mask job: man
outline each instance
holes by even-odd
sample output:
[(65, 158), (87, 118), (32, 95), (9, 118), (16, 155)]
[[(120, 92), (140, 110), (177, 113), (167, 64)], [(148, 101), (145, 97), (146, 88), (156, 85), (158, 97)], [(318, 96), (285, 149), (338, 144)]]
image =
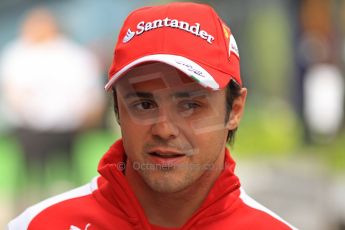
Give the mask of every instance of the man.
[(115, 112), (121, 128), (122, 139), (116, 142), (104, 156), (99, 165), (98, 171), (102, 175), (96, 178), (89, 184), (45, 201), (30, 208), (9, 224), (9, 229), (166, 229), (295, 229), (276, 215), (247, 196), (234, 172), (235, 164), (226, 148), (227, 140), (231, 141), (240, 121), (245, 102), (247, 91), (242, 85), (239, 70), (239, 56), (235, 40), (230, 30), (209, 6), (191, 3), (171, 3), (166, 5), (141, 8), (131, 13), (126, 20), (120, 32), (106, 89), (113, 91)]

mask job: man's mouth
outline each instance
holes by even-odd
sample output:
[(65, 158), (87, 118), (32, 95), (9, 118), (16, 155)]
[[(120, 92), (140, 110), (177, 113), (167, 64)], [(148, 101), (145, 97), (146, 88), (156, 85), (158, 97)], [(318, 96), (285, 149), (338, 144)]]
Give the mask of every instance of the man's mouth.
[(160, 149), (156, 149), (149, 152), (150, 160), (153, 164), (160, 165), (164, 167), (172, 167), (177, 165), (183, 161), (185, 159), (186, 155), (185, 153), (179, 151), (165, 150)]
[(168, 152), (153, 151), (153, 152), (148, 153), (151, 155), (151, 156), (165, 158), (171, 158), (182, 157), (186, 155), (182, 153)]

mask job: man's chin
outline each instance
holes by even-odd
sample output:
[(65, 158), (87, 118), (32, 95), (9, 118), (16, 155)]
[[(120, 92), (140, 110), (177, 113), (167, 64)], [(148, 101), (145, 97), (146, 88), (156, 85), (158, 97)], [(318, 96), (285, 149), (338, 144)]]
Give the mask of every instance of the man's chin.
[(188, 180), (180, 180), (182, 179), (177, 180), (178, 176), (176, 175), (171, 175), (175, 173), (171, 171), (162, 171), (164, 172), (159, 172), (157, 176), (157, 172), (153, 173), (156, 175), (152, 175), (148, 174), (143, 175), (143, 178), (146, 183), (153, 191), (161, 193), (174, 193), (182, 191), (188, 187), (190, 183), (188, 183)]

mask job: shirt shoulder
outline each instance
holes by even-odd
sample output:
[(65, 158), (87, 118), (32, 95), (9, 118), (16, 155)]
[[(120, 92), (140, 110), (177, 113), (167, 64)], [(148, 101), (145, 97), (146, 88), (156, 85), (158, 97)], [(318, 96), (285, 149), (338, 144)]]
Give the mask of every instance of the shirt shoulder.
[[(47, 199), (39, 203), (28, 208), (21, 214), (13, 220), (9, 222), (8, 226), (8, 230), (29, 229), (29, 226), (37, 219), (44, 214), (45, 219), (50, 219), (49, 216), (52, 216), (52, 218), (63, 215), (62, 211), (63, 212), (71, 213), (75, 210), (82, 209), (76, 205), (80, 202), (75, 202), (81, 199), (85, 200), (89, 196), (97, 189), (97, 178), (94, 178), (91, 182), (87, 184), (69, 191)], [(54, 208), (62, 205), (67, 208)], [(74, 207), (71, 207), (72, 202)], [(41, 223), (44, 224), (44, 222)]]

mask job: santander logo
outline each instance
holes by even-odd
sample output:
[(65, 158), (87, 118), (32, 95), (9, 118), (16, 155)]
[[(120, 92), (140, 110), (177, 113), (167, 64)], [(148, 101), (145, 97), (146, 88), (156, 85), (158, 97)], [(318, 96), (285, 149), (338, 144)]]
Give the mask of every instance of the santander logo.
[(191, 25), (187, 22), (174, 19), (164, 18), (166, 19), (158, 19), (151, 22), (147, 22), (143, 21), (139, 22), (136, 27), (136, 31), (131, 31), (131, 29), (128, 29), (127, 32), (122, 41), (123, 43), (127, 43), (128, 42), (135, 37), (135, 36), (140, 35), (148, 31), (165, 27), (169, 27), (178, 29), (183, 30), (203, 39), (209, 43), (212, 44), (213, 40), (214, 40), (214, 36), (210, 35), (207, 31), (201, 29), (201, 27), (199, 23), (195, 23)]
[(123, 39), (123, 43), (127, 43), (129, 41), (134, 37), (136, 33), (131, 31), (129, 28), (124, 38)]

